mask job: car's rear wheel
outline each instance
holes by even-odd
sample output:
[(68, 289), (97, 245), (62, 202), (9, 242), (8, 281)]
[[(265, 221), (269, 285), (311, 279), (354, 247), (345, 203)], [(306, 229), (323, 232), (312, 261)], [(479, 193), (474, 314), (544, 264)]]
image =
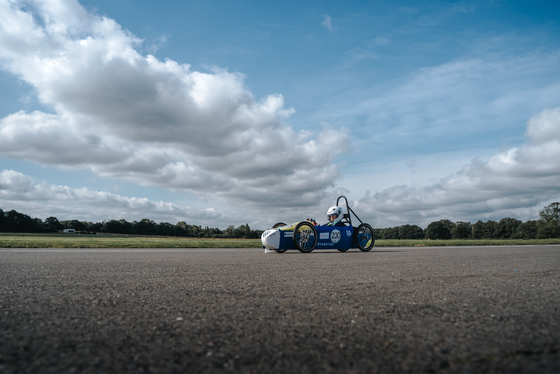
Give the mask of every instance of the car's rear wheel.
[(317, 232), (315, 228), (311, 223), (306, 221), (302, 221), (296, 225), (293, 233), (293, 237), (294, 243), (296, 247), (300, 252), (305, 253), (310, 253), (316, 246), (318, 241), (318, 237)]
[(362, 251), (367, 252), (373, 248), (375, 241), (375, 234), (373, 229), (370, 225), (366, 223), (361, 223), (358, 227), (355, 232), (355, 241), (358, 247)]

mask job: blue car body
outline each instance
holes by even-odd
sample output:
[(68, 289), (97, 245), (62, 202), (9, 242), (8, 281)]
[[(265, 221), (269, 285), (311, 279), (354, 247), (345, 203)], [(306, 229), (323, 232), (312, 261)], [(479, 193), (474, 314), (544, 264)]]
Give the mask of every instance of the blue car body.
[[(316, 249), (331, 249), (346, 250), (357, 247), (354, 241), (354, 236), (355, 228), (351, 226), (315, 226), (317, 238)], [(286, 226), (268, 230), (263, 233), (261, 237), (264, 247), (273, 250), (288, 250), (297, 249), (294, 239), (294, 229), (299, 222)]]

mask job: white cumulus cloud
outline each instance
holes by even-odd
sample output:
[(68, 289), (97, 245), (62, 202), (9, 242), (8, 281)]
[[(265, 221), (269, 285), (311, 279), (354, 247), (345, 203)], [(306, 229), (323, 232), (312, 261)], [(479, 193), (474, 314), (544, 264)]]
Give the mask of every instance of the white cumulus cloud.
[(217, 68), (207, 72), (193, 71), (189, 65), (141, 54), (136, 50), (143, 42), (111, 19), (87, 12), (76, 0), (52, 0), (32, 1), (0, 0), (0, 63), (3, 68), (33, 86), (40, 102), (53, 112), (18, 112), (0, 119), (0, 156), (31, 161), (56, 167), (88, 169), (100, 175), (177, 190), (187, 191), (226, 202), (234, 200), (256, 205), (266, 200), (266, 205), (287, 204), (313, 205), (325, 196), (325, 189), (332, 186), (339, 175), (338, 167), (333, 163), (334, 157), (349, 145), (346, 131), (326, 128), (318, 134), (295, 130), (286, 124), (286, 119), (295, 112), (293, 108), (285, 108), (283, 95), (273, 94), (256, 100), (244, 83), (244, 75)]
[(103, 191), (96, 191), (86, 188), (71, 188), (67, 186), (51, 184), (43, 181), (38, 181), (31, 177), (13, 170), (1, 170), (0, 175), (0, 199), (3, 210), (16, 210), (34, 217), (45, 219), (49, 216), (55, 216), (60, 219), (77, 219), (83, 221), (99, 222), (103, 220), (117, 219), (138, 220), (145, 218), (163, 222), (175, 223), (181, 221), (186, 221), (192, 224), (206, 224), (221, 223), (221, 226), (227, 225), (227, 221), (221, 221), (225, 218), (223, 213), (212, 209), (196, 209), (162, 201), (152, 201), (145, 198), (127, 197)]
[(356, 209), (364, 211), (378, 227), (387, 227), (410, 223), (420, 223), (425, 226), (433, 221), (445, 218), (456, 220), (472, 221), (510, 217), (526, 220), (538, 218), (537, 212), (550, 202), (560, 200), (560, 108), (547, 109), (534, 116), (528, 121), (525, 142), (522, 146), (506, 149), (496, 154), (485, 161), (475, 160), (460, 171), (441, 180), (437, 183), (422, 187), (396, 186), (374, 194), (368, 194), (356, 203)]

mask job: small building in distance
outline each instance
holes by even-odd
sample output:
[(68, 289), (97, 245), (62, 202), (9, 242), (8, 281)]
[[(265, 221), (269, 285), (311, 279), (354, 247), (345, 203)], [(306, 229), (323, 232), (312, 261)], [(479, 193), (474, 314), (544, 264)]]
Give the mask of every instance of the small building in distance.
[(75, 233), (75, 229), (63, 229), (63, 233)]

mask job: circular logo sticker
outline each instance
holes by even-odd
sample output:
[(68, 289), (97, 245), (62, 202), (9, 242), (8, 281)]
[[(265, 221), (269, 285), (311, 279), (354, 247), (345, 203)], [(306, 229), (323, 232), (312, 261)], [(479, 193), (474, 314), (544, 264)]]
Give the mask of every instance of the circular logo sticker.
[(338, 243), (341, 238), (341, 234), (339, 230), (335, 229), (331, 232), (331, 241), (334, 243)]

